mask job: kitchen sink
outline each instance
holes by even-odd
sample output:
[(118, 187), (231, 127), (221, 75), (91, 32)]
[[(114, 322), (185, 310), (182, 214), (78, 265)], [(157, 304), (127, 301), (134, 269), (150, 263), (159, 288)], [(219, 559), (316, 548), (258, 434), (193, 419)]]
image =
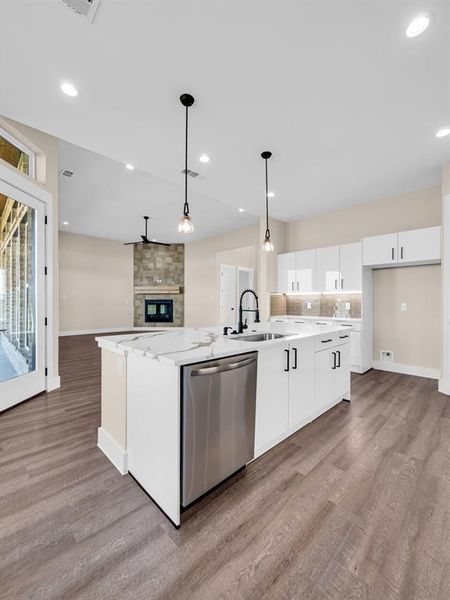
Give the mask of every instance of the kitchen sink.
[(236, 339), (240, 341), (257, 342), (267, 341), (287, 337), (287, 336), (282, 334), (276, 333), (258, 333), (256, 334), (240, 336), (233, 336), (232, 339)]

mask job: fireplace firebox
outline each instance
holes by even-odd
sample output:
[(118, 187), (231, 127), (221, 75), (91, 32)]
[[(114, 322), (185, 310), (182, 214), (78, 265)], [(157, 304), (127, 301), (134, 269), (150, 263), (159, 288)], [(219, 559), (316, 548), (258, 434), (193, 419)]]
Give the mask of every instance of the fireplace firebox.
[(162, 323), (173, 322), (173, 300), (169, 299), (145, 299), (144, 317), (146, 323)]

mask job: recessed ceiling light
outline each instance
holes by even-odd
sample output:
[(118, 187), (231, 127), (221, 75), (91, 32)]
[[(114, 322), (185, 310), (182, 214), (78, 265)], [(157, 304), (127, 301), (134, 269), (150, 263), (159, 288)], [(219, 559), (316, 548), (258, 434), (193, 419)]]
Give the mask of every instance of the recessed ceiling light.
[(63, 93), (68, 96), (72, 97), (76, 97), (79, 93), (77, 89), (76, 89), (74, 85), (68, 82), (65, 82), (61, 84), (60, 88)]
[(436, 138), (442, 138), (448, 136), (450, 133), (450, 128), (446, 127), (443, 128), (437, 131), (436, 135), (435, 133)]
[(205, 154), (201, 154), (199, 158), (200, 162), (204, 163), (208, 163), (210, 162), (210, 158), (209, 156)]
[(62, 222), (63, 226), (68, 226), (69, 224), (69, 222), (68, 221), (64, 221)]
[(275, 193), (273, 191), (269, 191), (268, 193), (268, 197), (271, 198), (275, 197)]
[(406, 36), (411, 38), (417, 36), (421, 34), (428, 28), (431, 23), (433, 18), (433, 14), (428, 12), (429, 13), (423, 13), (415, 17), (413, 21), (409, 25), (406, 31)]
[(237, 210), (241, 213), (245, 212), (245, 209), (244, 208), (240, 208)]
[(135, 167), (131, 164), (126, 164), (125, 167), (126, 165), (126, 169), (131, 170), (131, 171), (135, 169)]

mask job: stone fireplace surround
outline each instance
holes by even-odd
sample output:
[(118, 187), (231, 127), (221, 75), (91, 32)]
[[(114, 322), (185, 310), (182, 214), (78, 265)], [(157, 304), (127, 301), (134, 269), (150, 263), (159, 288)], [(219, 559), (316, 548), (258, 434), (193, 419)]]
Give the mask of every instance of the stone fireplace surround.
[[(134, 246), (134, 327), (155, 327), (168, 326), (179, 327), (184, 326), (184, 244), (172, 244), (168, 247), (164, 246), (139, 244)], [(144, 317), (145, 299), (173, 299), (173, 323), (146, 323)]]

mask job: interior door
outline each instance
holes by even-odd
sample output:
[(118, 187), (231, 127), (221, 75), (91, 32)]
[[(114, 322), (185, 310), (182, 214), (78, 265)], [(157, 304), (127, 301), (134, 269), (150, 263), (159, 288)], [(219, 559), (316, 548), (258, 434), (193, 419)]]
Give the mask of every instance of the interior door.
[(45, 239), (45, 208), (42, 202), (0, 180), (0, 411), (10, 407), (41, 392), (46, 389), (45, 370)]
[(222, 326), (227, 326), (236, 327), (237, 323), (236, 298), (236, 268), (232, 265), (222, 265), (220, 267), (220, 317)]

